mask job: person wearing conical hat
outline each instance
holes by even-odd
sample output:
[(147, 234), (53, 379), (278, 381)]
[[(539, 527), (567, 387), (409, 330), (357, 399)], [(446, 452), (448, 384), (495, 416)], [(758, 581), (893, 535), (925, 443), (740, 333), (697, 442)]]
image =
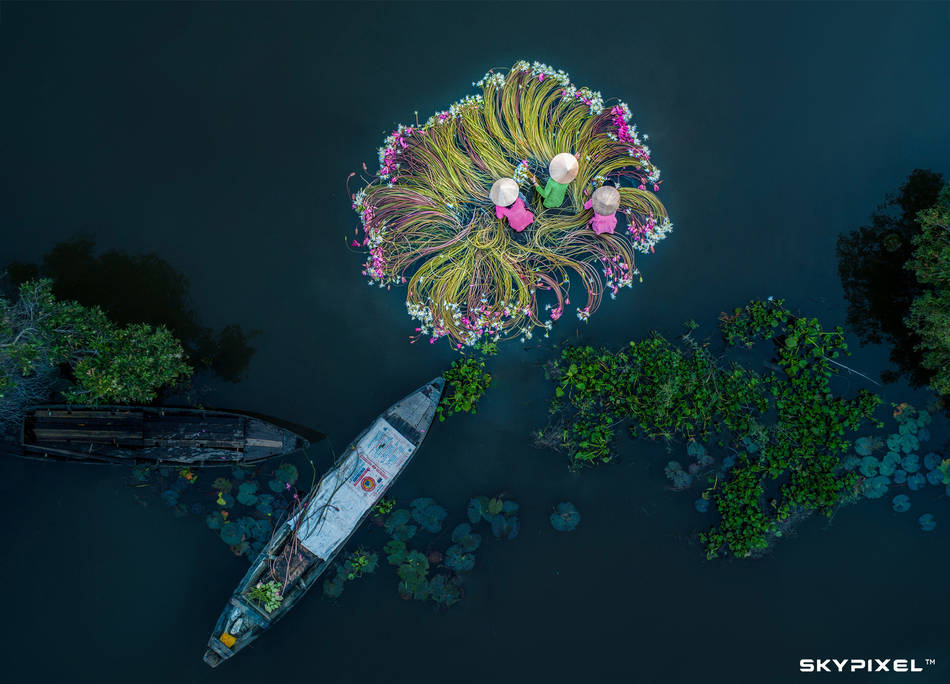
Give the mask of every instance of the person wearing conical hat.
[(499, 219), (507, 218), (510, 227), (516, 232), (520, 232), (533, 222), (534, 216), (526, 207), (524, 201), (519, 195), (519, 186), (513, 178), (503, 178), (494, 182), (489, 193), (491, 201), (496, 205), (496, 215)]
[(576, 157), (569, 153), (561, 153), (554, 156), (549, 165), (549, 178), (544, 189), (536, 184), (536, 189), (544, 198), (543, 206), (547, 208), (554, 208), (559, 207), (563, 204), (568, 184), (574, 180), (578, 173), (578, 162)]
[(613, 234), (617, 223), (616, 213), (620, 204), (620, 197), (618, 189), (612, 185), (604, 185), (596, 190), (584, 206), (585, 210), (593, 208), (594, 215), (589, 224), (597, 235), (606, 233)]

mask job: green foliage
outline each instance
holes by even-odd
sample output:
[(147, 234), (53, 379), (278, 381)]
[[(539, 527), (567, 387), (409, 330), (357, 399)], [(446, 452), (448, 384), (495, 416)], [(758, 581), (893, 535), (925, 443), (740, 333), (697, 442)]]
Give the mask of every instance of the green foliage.
[(491, 382), (491, 375), (484, 372), (485, 362), (472, 358), (456, 359), (443, 376), (449, 388), (443, 397), (438, 407), (439, 420), (444, 421), (446, 417), (457, 413), (466, 412), (475, 413), (477, 405), (483, 394), (489, 387)]
[(267, 613), (271, 613), (279, 607), (283, 600), (281, 583), (275, 580), (267, 582), (259, 582), (246, 593), (248, 597), (262, 605)]
[(53, 295), (51, 280), (39, 280), (21, 284), (17, 301), (13, 302), (0, 298), (0, 399), (25, 379), (48, 373), (58, 365), (65, 364), (70, 368), (70, 383), (64, 394), (70, 403), (146, 403), (154, 400), (159, 389), (189, 376), (192, 369), (184, 362), (182, 347), (167, 329), (144, 324), (114, 325), (98, 307), (87, 308), (75, 302), (58, 301)]
[[(928, 385), (932, 372), (922, 366), (921, 340), (911, 327), (905, 324), (905, 319), (914, 299), (923, 294), (923, 288), (905, 264), (914, 254), (914, 238), (922, 233), (918, 215), (935, 204), (945, 183), (941, 174), (927, 170), (915, 169), (895, 193), (889, 193), (882, 204), (872, 213), (867, 224), (839, 236), (837, 245), (838, 269), (845, 296), (848, 301), (847, 328), (857, 335), (862, 344), (886, 344), (889, 348), (889, 358), (914, 387)], [(881, 377), (888, 382), (897, 379), (897, 373), (886, 371)]]
[[(656, 334), (616, 352), (588, 347), (567, 348), (548, 370), (556, 385), (551, 410), (560, 419), (538, 440), (569, 452), (574, 467), (608, 461), (615, 426), (629, 420), (634, 435), (687, 441), (726, 436), (738, 456), (728, 475), (721, 473), (709, 495), (721, 515), (720, 523), (701, 536), (710, 559), (726, 551), (740, 558), (764, 549), (791, 519), (815, 510), (830, 514), (836, 505), (859, 486), (858, 476), (841, 468), (840, 458), (851, 448), (845, 432), (857, 430), (874, 412), (881, 398), (862, 390), (850, 400), (833, 395), (829, 379), (837, 373), (835, 357), (848, 353), (841, 328), (825, 332), (816, 320), (794, 316), (778, 301), (755, 301), (721, 318), (721, 332), (728, 345), (751, 349), (758, 341), (771, 340), (777, 369), (762, 377), (736, 364), (725, 366), (687, 333), (678, 347)], [(765, 491), (778, 491), (766, 506)]]
[(617, 424), (629, 419), (634, 421), (633, 432), (653, 439), (661, 437), (667, 439), (680, 435), (693, 439), (706, 437), (724, 427), (743, 437), (753, 432), (752, 416), (765, 410), (767, 403), (759, 376), (738, 366), (721, 368), (705, 346), (697, 344), (688, 333), (682, 337), (683, 347), (675, 347), (661, 336), (655, 334), (645, 340), (631, 343), (619, 352), (589, 347), (568, 347), (548, 371), (557, 384), (550, 412), (570, 417), (567, 423), (541, 434), (541, 440), (569, 452), (574, 467), (606, 462), (611, 459), (610, 448)]
[(913, 271), (923, 291), (912, 303), (909, 316), (905, 320), (906, 324), (917, 333), (920, 339), (917, 349), (923, 352), (921, 365), (934, 374), (929, 383), (930, 388), (939, 394), (950, 394), (950, 184), (944, 186), (936, 203), (929, 209), (918, 214), (921, 232), (913, 238), (914, 256), (905, 264), (905, 268)]

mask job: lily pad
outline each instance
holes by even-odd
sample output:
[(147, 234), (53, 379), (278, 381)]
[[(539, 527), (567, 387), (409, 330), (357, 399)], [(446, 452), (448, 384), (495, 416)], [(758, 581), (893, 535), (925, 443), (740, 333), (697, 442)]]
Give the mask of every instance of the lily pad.
[(430, 498), (418, 498), (412, 501), (410, 505), (412, 509), (411, 516), (422, 528), (431, 533), (438, 533), (441, 529), (442, 523), (447, 516), (447, 511)]
[(227, 522), (221, 527), (220, 534), (223, 541), (230, 546), (233, 546), (240, 543), (243, 538), (243, 531), (241, 525), (231, 522)]
[(863, 495), (869, 499), (875, 499), (880, 498), (886, 493), (889, 482), (889, 478), (882, 476), (876, 476), (865, 480), (862, 491)]
[(932, 470), (926, 473), (926, 479), (929, 484), (934, 486), (943, 485), (943, 474), (936, 470)]
[(474, 553), (464, 551), (460, 545), (452, 545), (446, 551), (444, 559), (444, 564), (451, 569), (457, 572), (466, 572), (474, 568), (475, 562), (475, 557)]
[(900, 513), (908, 511), (911, 506), (910, 500), (908, 496), (904, 494), (899, 494), (892, 499), (892, 509), (896, 512)]
[(936, 470), (940, 465), (942, 460), (940, 455), (933, 452), (929, 452), (924, 456), (923, 463), (925, 469), (929, 471)]
[(501, 513), (492, 518), (491, 527), (493, 535), (497, 538), (502, 539), (511, 540), (517, 537), (520, 531), (520, 524), (517, 516), (506, 516)]
[(258, 487), (257, 481), (244, 481), (239, 485), (236, 499), (240, 503), (247, 506), (252, 506), (256, 504), (258, 498), (256, 494)]
[(867, 477), (872, 477), (877, 476), (880, 463), (874, 456), (866, 456), (861, 459), (861, 464), (859, 469), (861, 473)]
[(922, 531), (927, 532), (933, 531), (936, 526), (936, 521), (933, 515), (929, 513), (925, 513), (918, 518), (918, 523)]
[(917, 454), (909, 454), (902, 459), (901, 466), (907, 473), (916, 473), (920, 468), (920, 460)]
[(893, 474), (893, 482), (896, 484), (905, 484), (908, 476), (907, 472), (901, 469), (896, 469)]
[(854, 444), (855, 452), (862, 457), (871, 455), (874, 447), (874, 441), (871, 437), (863, 436), (857, 439)]
[(917, 491), (921, 489), (925, 486), (927, 481), (923, 474), (919, 473), (915, 473), (908, 475), (906, 485), (912, 491)]
[(463, 551), (470, 552), (477, 550), (481, 543), (481, 536), (473, 532), (469, 523), (461, 523), (452, 531), (451, 540), (460, 547)]
[(573, 504), (569, 502), (561, 502), (555, 508), (555, 512), (551, 514), (549, 519), (551, 525), (555, 530), (565, 532), (574, 530), (581, 520), (581, 516), (579, 512)]
[(703, 513), (707, 512), (709, 510), (710, 504), (709, 500), (701, 498), (694, 501), (694, 507), (698, 512)]

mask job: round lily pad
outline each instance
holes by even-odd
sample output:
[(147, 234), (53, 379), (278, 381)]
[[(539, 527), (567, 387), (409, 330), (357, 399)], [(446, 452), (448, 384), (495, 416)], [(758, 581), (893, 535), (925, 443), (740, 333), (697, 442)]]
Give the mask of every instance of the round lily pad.
[(894, 511), (900, 513), (908, 511), (911, 506), (910, 500), (908, 496), (904, 494), (899, 494), (892, 499), (892, 507)]
[(220, 530), (220, 535), (223, 541), (230, 546), (233, 546), (240, 543), (243, 538), (243, 532), (242, 528), (238, 523), (228, 522), (223, 524)]
[(909, 475), (908, 474), (906, 485), (912, 491), (917, 491), (923, 488), (926, 484), (926, 478), (920, 473), (914, 473)]
[(581, 519), (580, 513), (572, 503), (568, 502), (561, 502), (555, 508), (555, 512), (551, 514), (549, 519), (552, 527), (558, 531), (571, 531), (576, 528)]
[(927, 532), (933, 531), (936, 526), (936, 521), (933, 515), (929, 513), (925, 513), (918, 518), (918, 523), (922, 531)]
[(703, 513), (707, 512), (709, 510), (710, 502), (706, 499), (700, 498), (694, 501), (694, 507), (698, 512)]

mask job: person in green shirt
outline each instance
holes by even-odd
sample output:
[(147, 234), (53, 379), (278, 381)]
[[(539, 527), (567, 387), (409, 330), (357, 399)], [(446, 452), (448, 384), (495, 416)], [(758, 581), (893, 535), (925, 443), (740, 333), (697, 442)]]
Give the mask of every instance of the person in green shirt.
[(574, 180), (578, 173), (578, 162), (576, 157), (569, 153), (559, 153), (549, 163), (549, 179), (543, 189), (536, 181), (537, 192), (545, 198), (542, 206), (548, 208), (560, 207), (564, 201), (568, 184)]

